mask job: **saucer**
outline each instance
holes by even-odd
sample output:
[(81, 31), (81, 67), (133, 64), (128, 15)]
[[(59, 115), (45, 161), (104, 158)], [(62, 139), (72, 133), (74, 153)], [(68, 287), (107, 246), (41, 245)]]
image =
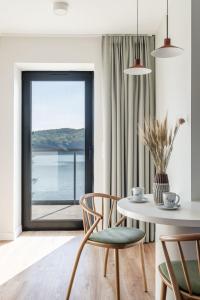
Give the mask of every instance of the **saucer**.
[(148, 202), (148, 198), (144, 197), (142, 199), (138, 200), (134, 199), (134, 197), (133, 196), (130, 196), (126, 198), (131, 202), (136, 203), (144, 203)]
[(164, 205), (159, 205), (161, 206), (156, 206), (160, 209), (165, 210), (176, 210), (180, 209), (180, 205), (177, 205), (173, 207), (168, 207)]

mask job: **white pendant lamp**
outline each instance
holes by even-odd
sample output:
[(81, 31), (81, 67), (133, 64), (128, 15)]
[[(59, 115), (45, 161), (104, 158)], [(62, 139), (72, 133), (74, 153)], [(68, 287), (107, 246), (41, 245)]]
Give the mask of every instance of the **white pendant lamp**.
[(124, 73), (128, 75), (132, 75), (136, 76), (139, 75), (144, 75), (148, 74), (152, 72), (152, 70), (144, 67), (145, 66), (141, 63), (140, 54), (140, 49), (138, 33), (138, 13), (139, 9), (138, 0), (137, 1), (137, 39), (136, 52), (136, 56), (134, 64), (129, 68), (124, 70)]
[(181, 48), (176, 46), (174, 46), (171, 44), (171, 40), (169, 37), (169, 33), (168, 35), (169, 29), (169, 24), (168, 20), (169, 20), (168, 14), (169, 8), (168, 0), (167, 1), (167, 8), (166, 25), (167, 29), (166, 33), (166, 37), (164, 40), (164, 45), (159, 48), (154, 50), (151, 54), (153, 56), (157, 58), (169, 58), (178, 56), (182, 55), (183, 51), (185, 51)]

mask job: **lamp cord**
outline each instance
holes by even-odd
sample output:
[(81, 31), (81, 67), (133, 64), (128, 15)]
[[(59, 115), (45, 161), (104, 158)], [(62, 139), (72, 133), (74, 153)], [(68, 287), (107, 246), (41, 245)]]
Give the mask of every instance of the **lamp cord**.
[(138, 20), (139, 16), (139, 4), (138, 0), (137, 1), (137, 49), (136, 58), (139, 59), (140, 58), (140, 54), (139, 39), (139, 27), (138, 22), (139, 24)]
[(166, 23), (167, 27), (166, 25), (167, 30), (166, 28), (167, 32), (165, 33), (167, 34), (167, 38), (169, 38), (169, 27), (168, 29), (169, 23), (169, 15), (168, 17), (169, 13), (169, 4), (168, 0), (167, 1), (167, 10)]

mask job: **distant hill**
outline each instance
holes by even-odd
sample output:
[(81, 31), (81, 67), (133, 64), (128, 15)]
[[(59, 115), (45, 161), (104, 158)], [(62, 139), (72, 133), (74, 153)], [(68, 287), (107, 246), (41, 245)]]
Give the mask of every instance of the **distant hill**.
[(84, 129), (60, 128), (62, 129), (41, 130), (32, 132), (32, 147), (33, 151), (53, 151), (51, 150), (57, 151), (84, 150), (85, 131)]

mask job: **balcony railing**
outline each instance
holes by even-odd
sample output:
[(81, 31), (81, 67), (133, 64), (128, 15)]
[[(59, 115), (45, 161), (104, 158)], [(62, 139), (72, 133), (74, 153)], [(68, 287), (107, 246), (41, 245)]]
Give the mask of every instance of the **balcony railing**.
[(70, 205), (79, 203), (80, 195), (84, 193), (85, 185), (85, 181), (84, 177), (85, 171), (85, 161), (84, 150), (79, 150), (67, 151), (58, 149), (54, 150), (37, 150), (32, 151), (32, 204), (50, 205), (55, 205), (66, 204)]

